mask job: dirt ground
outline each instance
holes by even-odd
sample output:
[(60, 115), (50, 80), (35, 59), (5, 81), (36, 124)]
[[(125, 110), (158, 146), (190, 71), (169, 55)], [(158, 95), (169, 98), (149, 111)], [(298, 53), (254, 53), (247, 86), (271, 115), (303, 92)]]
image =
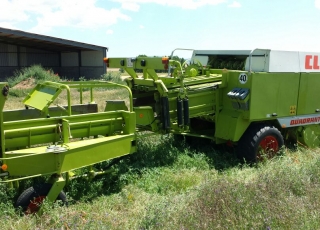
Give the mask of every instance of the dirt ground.
[(16, 89), (26, 89), (33, 88), (35, 85), (35, 79), (33, 78), (29, 78), (25, 80), (20, 82), (11, 88)]

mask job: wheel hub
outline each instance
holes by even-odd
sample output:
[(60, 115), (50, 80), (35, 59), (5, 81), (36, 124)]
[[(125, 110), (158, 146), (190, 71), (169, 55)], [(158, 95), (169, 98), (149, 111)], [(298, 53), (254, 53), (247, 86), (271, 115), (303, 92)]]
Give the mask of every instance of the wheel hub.
[(271, 158), (275, 156), (275, 155), (279, 150), (279, 144), (277, 139), (273, 136), (269, 136), (271, 135), (264, 137), (261, 141), (259, 145), (257, 156), (257, 159), (261, 161), (264, 158), (270, 159)]
[(40, 196), (35, 198), (34, 199), (34, 200), (30, 202), (25, 213), (28, 214), (32, 214), (38, 211), (40, 206), (43, 202), (46, 196)]

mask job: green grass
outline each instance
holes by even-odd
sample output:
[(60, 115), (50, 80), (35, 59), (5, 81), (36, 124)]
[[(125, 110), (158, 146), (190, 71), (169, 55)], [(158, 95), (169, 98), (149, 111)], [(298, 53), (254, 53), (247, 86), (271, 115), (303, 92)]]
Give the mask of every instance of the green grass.
[(115, 71), (113, 72), (109, 72), (105, 74), (101, 75), (101, 80), (114, 82), (115, 83), (124, 84), (123, 79), (122, 81), (121, 77), (123, 73), (122, 73), (119, 71)]
[[(73, 229), (226, 229), (320, 229), (320, 150), (299, 150), (295, 152), (286, 151), (284, 155), (253, 167), (239, 165), (233, 154), (215, 150), (212, 146), (200, 144), (190, 147), (184, 143), (178, 143), (170, 136), (162, 136), (157, 135), (139, 139), (139, 152), (123, 159), (113, 167), (114, 172), (109, 175), (97, 178), (90, 182), (85, 180), (74, 180), (66, 190), (70, 203), (69, 207), (56, 207), (46, 206), (44, 215), (40, 217), (32, 216), (19, 216), (14, 210), (11, 203), (2, 203), (0, 214), (0, 224), (8, 229), (32, 229), (36, 228), (45, 229), (56, 228)], [(5, 198), (10, 200), (13, 196), (12, 192)], [(4, 190), (0, 190), (2, 195), (6, 194)], [(102, 163), (96, 167), (103, 167)]]

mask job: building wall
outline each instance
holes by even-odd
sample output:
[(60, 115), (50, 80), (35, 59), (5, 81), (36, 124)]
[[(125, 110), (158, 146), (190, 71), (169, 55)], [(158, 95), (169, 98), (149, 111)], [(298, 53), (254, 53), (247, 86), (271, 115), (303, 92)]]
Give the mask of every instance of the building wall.
[(77, 52), (62, 52), (61, 55), (61, 66), (64, 67), (70, 67), (79, 66), (79, 56)]
[(36, 64), (51, 69), (60, 76), (69, 79), (77, 80), (79, 77), (84, 76), (88, 79), (98, 79), (105, 71), (105, 67), (102, 60), (105, 55), (102, 51), (91, 51), (69, 52), (54, 52), (26, 47), (21, 47), (14, 45), (0, 43), (0, 80), (4, 80), (14, 74), (14, 71), (18, 70), (24, 67), (28, 67)]
[(17, 66), (17, 46), (5, 44), (0, 43), (0, 68), (1, 66), (8, 67), (13, 66)]
[(96, 51), (81, 51), (81, 66), (86, 66), (90, 67), (97, 66), (95, 67), (101, 66), (103, 65), (103, 61), (104, 55), (103, 56), (102, 52)]
[(23, 47), (19, 47), (19, 53), (18, 51), (20, 65), (21, 67), (25, 67), (37, 64), (43, 65), (41, 66), (45, 67), (52, 67), (59, 66), (59, 56), (60, 54), (56, 52), (52, 52), (38, 49)]

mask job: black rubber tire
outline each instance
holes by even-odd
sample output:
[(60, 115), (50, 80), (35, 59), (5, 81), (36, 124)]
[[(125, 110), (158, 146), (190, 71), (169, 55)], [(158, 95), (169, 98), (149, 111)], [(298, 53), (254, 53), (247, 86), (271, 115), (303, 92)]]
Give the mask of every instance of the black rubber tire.
[(262, 124), (256, 124), (251, 126), (250, 126), (240, 139), (237, 146), (236, 151), (238, 157), (248, 163), (255, 163), (263, 160), (263, 158), (260, 155), (261, 146), (263, 141), (272, 139), (277, 147), (275, 151), (272, 147), (270, 152), (266, 153), (266, 157), (264, 159), (274, 157), (284, 144), (284, 140), (282, 135), (278, 129), (273, 126), (270, 126)]
[[(38, 184), (28, 188), (19, 196), (15, 205), (16, 208), (21, 208), (22, 211), (26, 214), (30, 214), (35, 212), (38, 210), (28, 210), (29, 205), (30, 205), (33, 200), (43, 196), (46, 197), (50, 190), (52, 186), (52, 184), (46, 183), (44, 184)], [(66, 194), (62, 191), (58, 194), (57, 200), (61, 200), (63, 204), (67, 205), (67, 199)]]
[(287, 131), (282, 135), (286, 137), (285, 141), (284, 139), (285, 145), (286, 147), (291, 150), (296, 151), (298, 147), (297, 132), (296, 127), (291, 129), (290, 128), (285, 130)]

